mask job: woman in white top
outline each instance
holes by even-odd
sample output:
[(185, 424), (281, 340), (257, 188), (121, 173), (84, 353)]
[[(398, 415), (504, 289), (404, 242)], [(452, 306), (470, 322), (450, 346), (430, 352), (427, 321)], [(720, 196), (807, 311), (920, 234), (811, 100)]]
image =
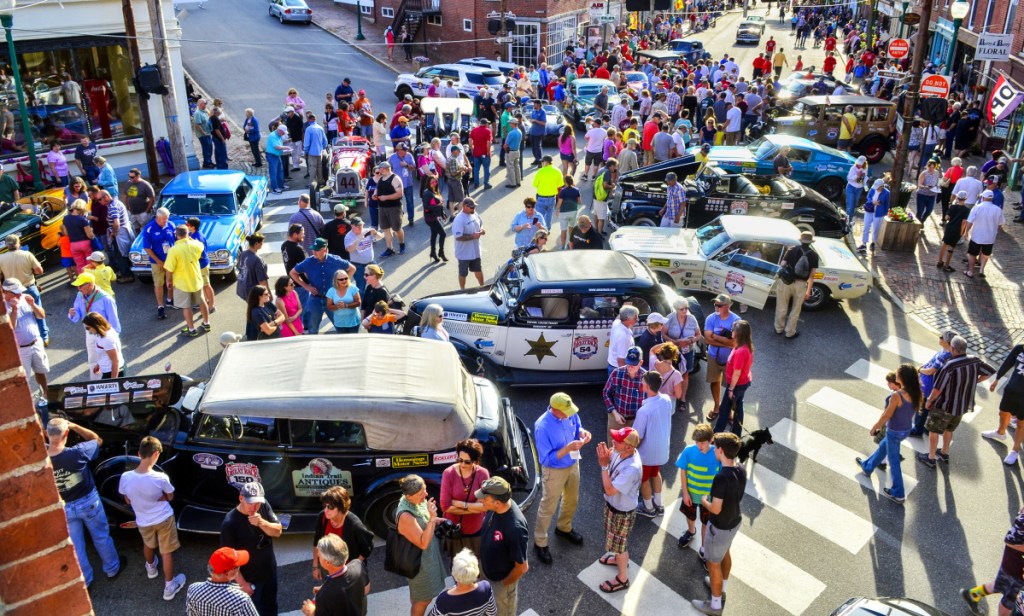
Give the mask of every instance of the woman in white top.
[(438, 304), (429, 304), (424, 310), (421, 319), (421, 328), (420, 337), (448, 342), (449, 340), (449, 335), (443, 327), (443, 308)]
[(694, 366), (695, 356), (694, 348), (697, 342), (703, 340), (703, 336), (696, 318), (689, 311), (689, 304), (686, 299), (680, 298), (673, 303), (674, 314), (669, 318), (663, 331), (663, 337), (677, 346), (680, 358), (679, 365), (679, 371), (683, 377), (682, 389), (679, 398), (685, 401), (688, 386), (689, 372)]
[(119, 378), (124, 376), (124, 361), (121, 342), (118, 334), (101, 314), (94, 312), (90, 312), (82, 320), (87, 332), (93, 335), (93, 339), (96, 346), (96, 356), (97, 362), (92, 371), (102, 379)]
[(380, 112), (376, 117), (372, 125), (373, 142), (376, 158), (379, 161), (387, 160), (387, 145), (390, 136), (390, 132), (388, 127), (386, 114)]

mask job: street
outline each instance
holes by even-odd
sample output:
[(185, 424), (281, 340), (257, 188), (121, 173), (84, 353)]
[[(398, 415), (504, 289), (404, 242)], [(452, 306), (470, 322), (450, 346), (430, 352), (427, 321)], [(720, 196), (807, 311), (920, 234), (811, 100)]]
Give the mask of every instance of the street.
[[(995, 427), (998, 395), (979, 390), (979, 411), (970, 414), (957, 433), (949, 464), (931, 470), (913, 460), (913, 452), (927, 446), (919, 439), (905, 440), (903, 469), (908, 495), (903, 508), (880, 496), (886, 473), (860, 477), (853, 457), (869, 455), (875, 448), (867, 429), (878, 419), (887, 390), (883, 375), (903, 362), (924, 363), (938, 347), (934, 334), (906, 316), (877, 291), (861, 298), (801, 316), (799, 340), (788, 341), (772, 334), (773, 303), (742, 315), (752, 323), (756, 349), (753, 386), (747, 396), (747, 429), (770, 428), (776, 444), (764, 446), (756, 463), (749, 463), (741, 533), (733, 545), (734, 568), (728, 588), (728, 614), (771, 615), (825, 615), (852, 596), (905, 596), (928, 602), (952, 614), (966, 613), (958, 589), (994, 578), (1010, 518), (1023, 506), (1024, 481), (1018, 467), (1003, 467), (1004, 446), (981, 440), (980, 432)], [(209, 95), (223, 98), (230, 117), (240, 120), (244, 107), (253, 107), (263, 124), (280, 109), (288, 87), (296, 87), (311, 109), (321, 112), (324, 92), (332, 91), (344, 76), (368, 92), (378, 111), (394, 111), (393, 78), (381, 66), (318, 28), (278, 24), (261, 8), (233, 0), (216, 0), (182, 18), (186, 40), (226, 40), (234, 45), (183, 42), (185, 68)], [(665, 466), (665, 518), (638, 518), (629, 542), (631, 588), (608, 596), (596, 588), (615, 571), (596, 562), (603, 553), (602, 501), (594, 441), (582, 451), (583, 478), (576, 527), (586, 538), (583, 548), (552, 538), (553, 567), (532, 559), (519, 591), (519, 613), (659, 616), (694, 615), (688, 600), (708, 597), (696, 548), (680, 550), (675, 543), (686, 524), (678, 510), (679, 478), (672, 465)], [(234, 284), (217, 280), (217, 311), (212, 317), (213, 331), (191, 340), (180, 336), (181, 312), (169, 310), (167, 321), (156, 321), (152, 289), (142, 283), (116, 286), (128, 374), (139, 375), (172, 371), (202, 379), (211, 375), (220, 353), (219, 338), (224, 331), (244, 332), (244, 303), (235, 296)], [(160, 581), (146, 579), (137, 531), (116, 532), (117, 549), (128, 556), (128, 569), (114, 584), (98, 578), (90, 591), (97, 614), (130, 614), (143, 609), (153, 616), (183, 613), (184, 592), (171, 602), (159, 601)], [(408, 253), (382, 260), (387, 288), (409, 300), (457, 288), (455, 263), (435, 267), (426, 256), (428, 231), (418, 212), (415, 226), (406, 230)], [(42, 284), (54, 343), (48, 350), (54, 383), (86, 378), (82, 328), (63, 317), (74, 296), (62, 271), (51, 263)], [(528, 175), (521, 190), (502, 189), (504, 170), (498, 170), (490, 191), (474, 191), (488, 233), (483, 239), (484, 271), (488, 279), (507, 258), (512, 245), (511, 220), (530, 191)], [(279, 564), (281, 613), (294, 613), (311, 594), (311, 536), (286, 536), (274, 542)], [(734, 56), (745, 76), (767, 37), (774, 36), (794, 64), (789, 26), (770, 16), (761, 47), (733, 47), (733, 34), (742, 12), (722, 16), (716, 28), (698, 36), (716, 59), (726, 52)], [(284, 272), (279, 249), (302, 187), (302, 172), (294, 172), (290, 190), (266, 204), (264, 230), (271, 283)], [(408, 593), (403, 579), (383, 571), (383, 549), (370, 559), (370, 616), (408, 614)], [(675, 415), (672, 428), (673, 460), (712, 406), (703, 371), (691, 377), (688, 413)], [(217, 546), (216, 536), (182, 534), (183, 547), (175, 556), (176, 567), (193, 583), (206, 577), (206, 559)], [(580, 408), (583, 426), (602, 434), (606, 416), (599, 387), (567, 388)], [(545, 410), (552, 388), (507, 390), (517, 414), (530, 425)], [(821, 62), (822, 50), (801, 50), (806, 66)], [(711, 296), (697, 296), (709, 314)], [(532, 526), (536, 509), (525, 513)]]

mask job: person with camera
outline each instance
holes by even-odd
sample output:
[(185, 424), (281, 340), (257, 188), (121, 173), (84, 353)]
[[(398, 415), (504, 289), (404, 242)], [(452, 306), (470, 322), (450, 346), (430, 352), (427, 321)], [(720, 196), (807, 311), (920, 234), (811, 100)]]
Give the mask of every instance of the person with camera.
[(491, 477), (475, 493), (475, 497), (481, 502), (487, 512), (481, 532), (480, 561), (484, 577), (491, 582), (498, 609), (497, 616), (518, 616), (518, 581), (529, 570), (528, 557), (529, 528), (518, 504), (511, 499), (511, 485), (502, 477)]
[(460, 526), (460, 531), (448, 540), (448, 554), (453, 558), (464, 549), (470, 550), (475, 556), (480, 553), (480, 534), (485, 514), (485, 510), (474, 494), (490, 476), (490, 472), (479, 464), (483, 454), (483, 447), (477, 439), (471, 438), (460, 441), (456, 445), (456, 462), (442, 472), (441, 495), (441, 508), (445, 519)]
[(779, 283), (777, 288), (776, 309), (774, 326), (776, 334), (785, 334), (786, 340), (798, 337), (797, 325), (803, 302), (810, 298), (813, 286), (814, 276), (819, 264), (819, 257), (812, 247), (814, 236), (813, 231), (802, 231), (800, 237), (800, 245), (789, 248), (783, 257)]
[(438, 516), (437, 504), (428, 494), (425, 481), (419, 475), (408, 475), (398, 482), (403, 495), (400, 499), (396, 513), (397, 532), (411, 543), (422, 551), (420, 569), (416, 576), (409, 579), (409, 586), (411, 606), (410, 616), (423, 616), (431, 601), (444, 590), (446, 573), (439, 540), (435, 540), (436, 531), (444, 519)]

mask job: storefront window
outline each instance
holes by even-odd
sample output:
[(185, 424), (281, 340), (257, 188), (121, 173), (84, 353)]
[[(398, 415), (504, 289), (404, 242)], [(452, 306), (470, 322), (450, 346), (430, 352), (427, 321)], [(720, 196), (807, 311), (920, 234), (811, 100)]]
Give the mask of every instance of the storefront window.
[[(77, 144), (82, 135), (89, 135), (97, 141), (113, 140), (142, 135), (138, 100), (132, 81), (132, 69), (126, 46), (103, 41), (78, 40), (33, 41), (17, 47), (25, 100), (37, 153), (44, 152), (53, 141), (68, 145)], [(27, 150), (9, 59), (6, 54), (0, 54), (0, 156), (22, 154)]]

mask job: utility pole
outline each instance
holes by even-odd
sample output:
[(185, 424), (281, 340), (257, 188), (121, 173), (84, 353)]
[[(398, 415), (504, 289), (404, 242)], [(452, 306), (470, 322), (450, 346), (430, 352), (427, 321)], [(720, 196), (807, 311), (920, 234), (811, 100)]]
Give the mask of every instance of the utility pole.
[(866, 49), (872, 49), (874, 41), (875, 17), (877, 10), (877, 0), (870, 0), (869, 5), (869, 15), (866, 36)]
[(187, 158), (185, 145), (179, 123), (183, 121), (190, 121), (187, 112), (184, 120), (179, 119), (174, 81), (170, 65), (170, 55), (161, 0), (147, 0), (147, 4), (154, 43), (154, 51), (161, 76), (161, 80), (167, 89), (167, 93), (162, 95), (162, 99), (173, 163), (176, 173), (187, 171)]
[[(159, 184), (160, 177), (149, 109), (149, 103), (146, 96), (140, 92), (139, 102), (144, 148), (146, 158), (149, 181), (154, 184)], [(129, 52), (132, 64), (133, 72), (137, 76), (141, 66), (141, 62), (136, 28), (134, 11), (130, 0), (122, 0), (122, 7)]]
[(919, 5), (921, 12), (921, 16), (911, 69), (911, 77), (910, 92), (902, 111), (903, 123), (898, 148), (894, 158), (893, 176), (890, 190), (901, 190), (908, 150), (909, 140), (916, 111), (920, 98), (920, 91), (924, 61), (931, 35), (928, 29), (932, 11), (932, 0), (923, 0)]

